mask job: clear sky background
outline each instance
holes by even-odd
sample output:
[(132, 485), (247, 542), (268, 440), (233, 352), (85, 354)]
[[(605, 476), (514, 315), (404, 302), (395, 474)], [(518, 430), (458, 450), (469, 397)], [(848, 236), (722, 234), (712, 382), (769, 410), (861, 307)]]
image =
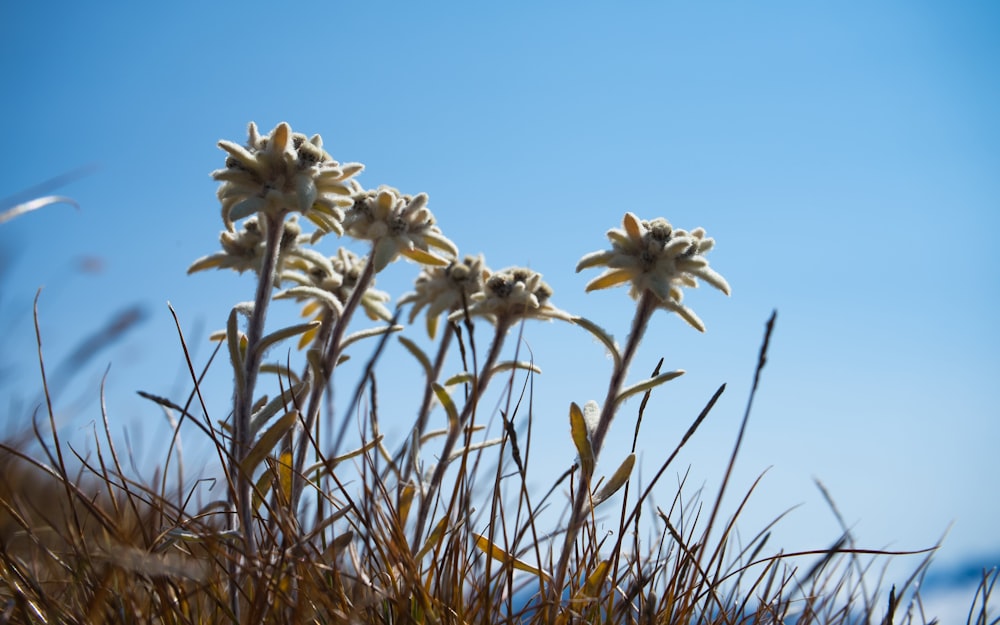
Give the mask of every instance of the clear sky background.
[[(990, 2), (548, 3), (292, 3), (276, 9), (265, 3), (123, 3), (102, 5), (7, 3), (0, 11), (0, 60), (4, 121), (0, 198), (12, 196), (54, 176), (95, 163), (98, 169), (55, 191), (76, 198), (83, 210), (56, 205), (0, 226), (2, 256), (0, 364), (6, 405), (28, 412), (37, 391), (30, 305), (42, 284), (41, 321), (51, 366), (128, 304), (140, 303), (148, 314), (142, 325), (80, 372), (58, 399), (84, 441), (97, 411), (97, 382), (109, 361), (108, 402), (112, 420), (150, 463), (162, 459), (163, 419), (157, 408), (134, 395), (136, 388), (182, 399), (190, 389), (167, 302), (172, 302), (203, 364), (208, 332), (222, 327), (232, 304), (252, 298), (250, 279), (223, 272), (184, 275), (192, 260), (216, 250), (221, 221), (210, 171), (223, 165), (218, 138), (242, 142), (251, 119), (267, 131), (283, 119), (305, 134), (321, 133), (334, 159), (366, 163), (360, 182), (426, 193), (443, 231), (466, 253), (483, 252), (493, 269), (521, 263), (540, 271), (555, 289), (554, 304), (593, 319), (624, 341), (632, 307), (624, 289), (586, 295), (582, 288), (596, 273), (574, 274), (580, 256), (606, 246), (605, 234), (629, 210), (646, 219), (662, 215), (681, 228), (703, 227), (718, 241), (710, 262), (734, 287), (731, 299), (706, 287), (687, 297), (709, 328), (703, 336), (667, 314), (656, 316), (631, 378), (650, 372), (658, 358), (689, 373), (657, 393), (643, 425), (643, 476), (651, 474), (719, 384), (730, 383), (724, 398), (675, 466), (690, 471), (688, 493), (703, 485), (712, 494), (736, 435), (763, 329), (772, 308), (779, 311), (771, 354), (732, 487), (737, 496), (768, 469), (742, 520), (748, 537), (787, 508), (801, 504), (779, 526), (772, 543), (794, 548), (826, 547), (840, 532), (812, 479), (824, 481), (862, 546), (913, 549), (930, 546), (954, 523), (938, 561), (998, 564), (997, 446), (1000, 441), (1000, 334), (996, 327), (1000, 277), (1000, 5)], [(598, 346), (578, 329), (534, 323), (526, 328), (527, 341), (544, 373), (536, 382), (536, 424), (546, 445), (534, 468), (540, 488), (572, 463), (567, 404), (602, 398), (610, 364)], [(636, 402), (629, 402), (606, 445), (605, 464), (616, 464), (629, 445)], [(416, 400), (387, 399), (381, 410), (391, 436), (405, 432)], [(418, 268), (398, 262), (377, 285), (397, 296), (408, 290)], [(228, 372), (220, 365), (207, 398), (218, 419), (229, 409)], [(383, 366), (382, 381), (417, 378), (416, 368), (396, 351)], [(295, 320), (293, 307), (278, 307), (273, 324)]]

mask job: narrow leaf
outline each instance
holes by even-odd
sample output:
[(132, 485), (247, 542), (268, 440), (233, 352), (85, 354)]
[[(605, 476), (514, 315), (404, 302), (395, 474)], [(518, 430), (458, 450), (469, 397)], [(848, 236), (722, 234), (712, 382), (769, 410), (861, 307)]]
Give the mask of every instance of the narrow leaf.
[(390, 326), (383, 326), (355, 332), (345, 338), (342, 343), (342, 349), (359, 340), (392, 332), (399, 332), (405, 328), (401, 325), (392, 325)]
[(417, 555), (415, 560), (420, 561), (429, 551), (437, 546), (443, 537), (447, 528), (447, 522), (448, 518), (446, 515), (437, 523)]
[(262, 338), (259, 349), (261, 354), (271, 346), (283, 340), (306, 332), (319, 326), (321, 322), (315, 321), (308, 322), (280, 329)]
[(573, 401), (570, 408), (570, 421), (572, 438), (579, 455), (584, 479), (589, 482), (593, 474), (595, 466), (595, 458), (588, 430), (583, 413), (578, 405)]
[(62, 203), (67, 204), (79, 209), (79, 205), (75, 201), (70, 198), (61, 196), (47, 196), (28, 201), (17, 205), (1, 213), (0, 214), (0, 224), (1, 224), (27, 213), (50, 205)]
[(588, 293), (594, 291), (619, 285), (629, 280), (632, 274), (628, 270), (622, 269), (610, 269), (600, 276), (594, 279), (586, 285), (585, 289)]
[(296, 424), (299, 415), (297, 411), (293, 411), (286, 414), (276, 421), (264, 432), (243, 461), (242, 468), (247, 475), (252, 475), (254, 470), (278, 444), (283, 436)]
[(641, 241), (642, 237), (642, 233), (639, 221), (636, 215), (628, 211), (624, 216), (623, 223), (626, 232), (632, 240), (636, 242)]
[(599, 596), (610, 568), (610, 561), (606, 560), (599, 563), (592, 573), (588, 576), (586, 581), (580, 591), (584, 596), (592, 598)]
[(269, 493), (274, 481), (274, 473), (271, 471), (264, 471), (256, 483), (252, 495), (252, 510), (257, 511)]
[(401, 254), (418, 263), (431, 266), (448, 266), (448, 261), (432, 253), (416, 248), (412, 249), (404, 250), (400, 250)]
[(227, 324), (226, 337), (231, 360), (233, 366), (236, 384), (238, 393), (242, 394), (246, 386), (244, 374), (244, 360), (240, 348), (240, 335), (238, 327), (238, 316), (237, 309), (233, 308), (230, 313)]
[(422, 366), (427, 377), (430, 378), (433, 371), (432, 363), (423, 350), (411, 340), (403, 336), (397, 337), (399, 341)]
[(415, 492), (415, 487), (411, 484), (407, 484), (401, 488), (399, 496), (399, 501), (397, 510), (398, 514), (398, 520), (400, 527), (405, 527), (411, 507)]
[(635, 463), (635, 453), (630, 453), (610, 478), (599, 490), (593, 497), (593, 506), (595, 507), (612, 497), (629, 479)]
[(459, 424), (459, 414), (455, 405), (445, 388), (437, 383), (433, 383), (432, 387), (437, 398), (440, 401), (448, 416), (450, 427), (449, 429), (457, 428)]
[(588, 331), (596, 338), (603, 343), (613, 357), (616, 369), (620, 367), (621, 357), (617, 346), (612, 336), (593, 322), (583, 317), (573, 317), (572, 322)]
[(501, 444), (503, 441), (503, 437), (471, 444), (468, 445), (459, 450), (453, 452), (445, 461), (446, 464), (459, 457), (477, 450), (483, 449)]
[(537, 567), (531, 565), (513, 556), (505, 551), (482, 535), (473, 533), (476, 539), (476, 546), (482, 551), (494, 559), (513, 567), (515, 569), (537, 575), (547, 582), (551, 579), (549, 575)]
[(251, 419), (250, 430), (251, 436), (255, 436), (263, 425), (281, 410), (290, 408), (294, 397), (302, 391), (306, 384), (301, 382), (285, 390), (252, 415)]
[(281, 495), (281, 501), (288, 503), (291, 499), (292, 477), (292, 467), (293, 459), (291, 451), (284, 451), (275, 463), (278, 476), (278, 488)]
[(328, 471), (333, 471), (336, 466), (342, 462), (366, 453), (380, 444), (384, 436), (380, 434), (378, 437), (359, 448), (341, 455), (313, 465), (306, 470), (307, 474), (313, 472), (319, 468), (323, 467)]
[(444, 383), (445, 387), (461, 384), (466, 384), (471, 383), (474, 379), (474, 374), (466, 371), (457, 374), (447, 379)]
[(496, 365), (492, 370), (493, 374), (508, 370), (519, 369), (530, 371), (537, 374), (541, 374), (542, 373), (541, 369), (532, 363), (521, 361), (506, 361)]
[(620, 403), (629, 397), (636, 394), (645, 392), (654, 388), (666, 382), (681, 376), (686, 372), (683, 370), (675, 370), (642, 381), (623, 390), (615, 399), (615, 404)]

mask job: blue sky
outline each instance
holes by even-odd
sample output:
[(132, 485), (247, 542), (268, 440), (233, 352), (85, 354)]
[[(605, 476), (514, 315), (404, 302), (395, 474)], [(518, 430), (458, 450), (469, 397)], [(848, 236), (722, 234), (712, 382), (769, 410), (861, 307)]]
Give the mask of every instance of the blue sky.
[[(631, 305), (625, 291), (583, 293), (593, 274), (572, 272), (579, 257), (606, 245), (605, 233), (629, 210), (644, 218), (663, 216), (682, 229), (702, 226), (718, 241), (710, 262), (733, 286), (732, 298), (704, 288), (686, 299), (709, 326), (703, 336), (666, 314), (656, 317), (631, 378), (650, 371), (659, 357), (688, 373), (659, 392), (643, 425), (644, 473), (649, 476), (719, 384), (728, 382), (727, 394), (675, 466), (712, 493), (736, 434), (765, 321), (775, 307), (779, 315), (770, 358), (732, 489), (740, 495), (762, 471), (769, 470), (744, 516), (748, 536), (791, 506), (797, 506), (777, 531), (789, 548), (824, 547), (837, 537), (839, 527), (811, 480), (824, 481), (862, 545), (900, 549), (928, 547), (954, 522), (940, 560), (976, 558), (995, 566), (999, 550), (996, 453), (1000, 434), (1000, 336), (995, 325), (1000, 283), (1000, 254), (993, 240), (1000, 224), (1000, 8), (991, 2), (699, 3), (509, 3), (290, 3), (280, 11), (262, 3), (63, 6), (16, 2), (0, 9), (0, 53), (6, 122), (0, 197), (12, 196), (58, 174), (95, 163), (98, 169), (56, 191), (75, 198), (83, 209), (54, 206), (0, 226), (4, 268), (0, 312), (8, 331), (1, 341), (5, 404), (31, 405), (37, 385), (30, 306), (38, 286), (46, 353), (53, 363), (127, 304), (140, 303), (149, 316), (140, 327), (78, 375), (59, 401), (83, 425), (97, 417), (96, 386), (109, 361), (108, 402), (112, 418), (144, 455), (158, 460), (164, 419), (135, 389), (182, 397), (189, 389), (167, 300), (173, 304), (204, 363), (206, 332), (222, 327), (230, 306), (253, 296), (248, 278), (226, 273), (184, 275), (192, 260), (215, 251), (221, 223), (209, 172), (224, 163), (217, 139), (243, 140), (251, 119), (267, 130), (285, 120), (297, 131), (322, 134), (334, 159), (366, 163), (360, 182), (426, 193), (444, 232), (465, 252), (483, 252), (493, 269), (523, 263), (545, 274), (559, 307), (590, 317), (624, 341)], [(609, 366), (599, 347), (575, 328), (532, 323), (525, 335), (544, 374), (536, 381), (536, 424), (547, 445), (535, 468), (541, 487), (573, 461), (566, 417), (568, 402), (601, 399)], [(606, 445), (605, 463), (626, 452), (635, 402), (627, 404)], [(379, 287), (397, 296), (408, 290), (417, 267), (400, 262), (379, 278)], [(215, 368), (210, 402), (221, 417), (230, 394), (225, 366)], [(417, 370), (397, 352), (381, 376), (412, 380)], [(409, 401), (382, 406), (401, 415), (395, 435), (409, 424)], [(272, 323), (294, 320), (293, 308), (277, 308)]]

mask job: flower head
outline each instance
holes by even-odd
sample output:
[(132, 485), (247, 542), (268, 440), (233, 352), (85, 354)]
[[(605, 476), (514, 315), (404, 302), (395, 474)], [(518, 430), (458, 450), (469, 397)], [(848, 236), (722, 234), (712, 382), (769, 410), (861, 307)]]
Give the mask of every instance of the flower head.
[[(482, 289), (471, 297), (472, 302), (468, 309), (469, 316), (484, 316), (495, 324), (501, 319), (509, 320), (518, 318), (557, 319), (572, 320), (569, 314), (551, 305), (548, 301), (553, 292), (550, 286), (542, 280), (541, 274), (523, 267), (512, 267), (488, 275)], [(449, 315), (450, 320), (460, 319), (466, 313), (462, 309)]]
[(376, 272), (380, 271), (401, 254), (419, 263), (429, 265), (446, 266), (450, 260), (430, 251), (433, 247), (446, 253), (448, 257), (455, 257), (458, 253), (457, 247), (443, 235), (435, 223), (435, 219), (427, 207), (428, 196), (422, 193), (415, 196), (404, 195), (395, 189), (385, 185), (373, 190), (358, 190), (353, 196), (353, 204), (347, 212), (343, 222), (344, 230), (354, 238), (372, 241), (374, 245), (373, 254)]
[(409, 316), (409, 323), (413, 322), (422, 309), (427, 308), (427, 329), (430, 337), (434, 339), (439, 318), (441, 313), (461, 310), (464, 302), (467, 306), (471, 301), (471, 296), (482, 289), (485, 276), (489, 274), (489, 270), (485, 267), (483, 256), (465, 256), (463, 261), (454, 260), (444, 267), (440, 266), (424, 267), (414, 283), (416, 291), (404, 295), (399, 301), (399, 305), (413, 303)]
[[(336, 256), (328, 258), (308, 248), (302, 248), (287, 264), (288, 268), (280, 274), (282, 279), (297, 284), (275, 295), (275, 299), (292, 299), (302, 302), (307, 302), (303, 310), (303, 316), (309, 316), (322, 309), (327, 309), (339, 316), (357, 285), (365, 260), (344, 248), (340, 248)], [(374, 284), (374, 279), (361, 297), (360, 304), (370, 319), (390, 321), (393, 314), (383, 305), (391, 299), (387, 293), (371, 288)]]
[[(212, 268), (231, 269), (241, 273), (249, 270), (260, 273), (264, 251), (264, 230), (266, 226), (255, 216), (246, 220), (239, 231), (224, 231), (219, 235), (222, 251), (198, 259), (188, 269), (188, 274)], [(280, 240), (278, 264), (279, 268), (284, 264), (289, 256), (297, 254), (302, 251), (298, 246), (301, 236), (301, 226), (294, 216), (282, 224), (283, 232)]]
[(710, 268), (705, 255), (714, 245), (714, 240), (705, 236), (705, 230), (699, 227), (690, 232), (673, 228), (667, 220), (658, 218), (648, 221), (640, 220), (631, 212), (624, 214), (623, 229), (611, 229), (607, 234), (613, 249), (594, 252), (583, 257), (578, 263), (576, 271), (595, 266), (607, 267), (605, 272), (590, 282), (586, 288), (587, 292), (631, 282), (630, 296), (637, 299), (646, 291), (652, 292), (657, 298), (659, 306), (676, 313), (699, 331), (704, 331), (704, 324), (689, 308), (682, 304), (683, 294), (680, 287), (697, 287), (699, 279), (728, 295), (731, 288), (722, 276)]
[(281, 122), (267, 135), (260, 135), (255, 124), (250, 122), (246, 146), (223, 140), (217, 145), (228, 153), (225, 168), (213, 172), (211, 176), (222, 183), (217, 193), (222, 205), (222, 216), (227, 229), (232, 231), (234, 221), (262, 212), (276, 218), (292, 211), (302, 213), (324, 232), (342, 233), (343, 207), (351, 205), (349, 180), (363, 169), (363, 165), (356, 163), (340, 164), (322, 149), (322, 139), (318, 134), (308, 139), (304, 134), (293, 133), (287, 123)]

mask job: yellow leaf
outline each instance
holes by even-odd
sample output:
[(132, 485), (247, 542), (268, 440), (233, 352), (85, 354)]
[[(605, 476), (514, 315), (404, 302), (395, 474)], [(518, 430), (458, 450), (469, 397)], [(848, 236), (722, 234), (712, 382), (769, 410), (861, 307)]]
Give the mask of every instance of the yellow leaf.
[(573, 401), (570, 408), (570, 421), (572, 438), (578, 452), (581, 463), (581, 470), (586, 481), (589, 482), (593, 474), (595, 466), (595, 459), (588, 429), (581, 408)]
[(401, 250), (401, 254), (421, 264), (435, 266), (448, 266), (448, 261), (440, 257), (429, 252), (424, 251), (416, 248)]
[(641, 227), (637, 216), (630, 212), (627, 212), (624, 217), (623, 224), (625, 230), (631, 239), (636, 242), (641, 241), (642, 237)]
[(278, 482), (279, 491), (284, 502), (291, 502), (292, 478), (292, 466), (293, 460), (291, 451), (284, 451), (277, 462)]
[(398, 509), (398, 518), (400, 527), (405, 527), (408, 516), (415, 493), (415, 489), (413, 485), (406, 485), (400, 490)]
[(247, 475), (251, 475), (255, 469), (276, 446), (280, 441), (281, 437), (289, 431), (295, 424), (298, 418), (298, 411), (293, 411), (286, 414), (273, 423), (263, 434), (243, 460), (240, 467)]
[(587, 292), (616, 286), (629, 280), (631, 275), (630, 271), (623, 269), (610, 270), (588, 283), (586, 287)]
[(491, 557), (506, 564), (511, 566), (515, 569), (537, 575), (547, 582), (551, 579), (547, 573), (513, 556), (505, 551), (482, 535), (473, 533), (476, 539), (476, 546)]
[(596, 506), (610, 498), (616, 492), (628, 481), (635, 462), (635, 453), (630, 453), (611, 477), (600, 489), (593, 497), (593, 506)]
[(579, 592), (588, 597), (598, 597), (610, 567), (610, 561), (606, 560), (599, 563), (593, 572), (588, 576), (586, 581)]

